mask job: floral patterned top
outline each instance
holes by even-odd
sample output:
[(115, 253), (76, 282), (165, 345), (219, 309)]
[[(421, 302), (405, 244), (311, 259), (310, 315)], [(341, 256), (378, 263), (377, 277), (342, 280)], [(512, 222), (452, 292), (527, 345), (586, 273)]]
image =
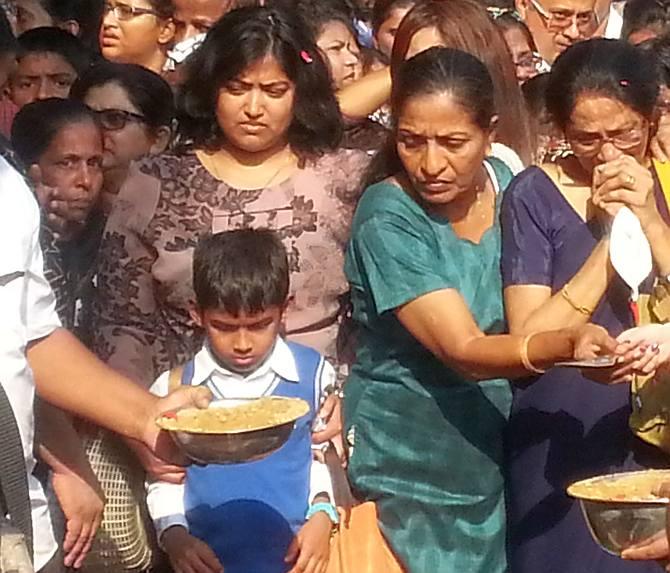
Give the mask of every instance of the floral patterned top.
[(241, 190), (233, 188), (215, 178), (194, 155), (163, 155), (146, 159), (137, 166), (121, 190), (107, 224), (99, 253), (96, 295), (93, 304), (93, 348), (103, 360), (147, 388), (160, 373), (191, 358), (202, 345), (203, 335), (189, 317), (188, 310), (194, 299), (192, 288), (192, 255), (199, 238), (210, 233), (245, 227), (267, 227), (279, 233), (287, 249), (291, 274), (291, 297), (287, 314), (286, 335), (291, 339), (312, 346), (332, 359), (336, 356), (336, 341), (341, 310), (349, 287), (343, 272), (343, 254), (356, 201), (361, 190), (361, 178), (369, 160), (364, 151), (340, 150), (309, 163), (284, 182), (265, 189)]

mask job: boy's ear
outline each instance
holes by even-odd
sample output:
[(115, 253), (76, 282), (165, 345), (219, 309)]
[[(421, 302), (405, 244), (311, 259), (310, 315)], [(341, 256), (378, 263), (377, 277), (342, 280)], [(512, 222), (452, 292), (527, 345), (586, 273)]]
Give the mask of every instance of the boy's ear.
[(202, 328), (203, 326), (202, 312), (196, 305), (192, 305), (189, 309), (189, 314), (191, 318), (196, 324), (198, 327)]

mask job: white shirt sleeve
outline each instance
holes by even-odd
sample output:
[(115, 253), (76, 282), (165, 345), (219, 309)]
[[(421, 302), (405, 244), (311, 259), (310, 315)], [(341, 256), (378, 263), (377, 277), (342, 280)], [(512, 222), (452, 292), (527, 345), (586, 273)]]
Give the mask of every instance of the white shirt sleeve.
[[(316, 495), (323, 492), (327, 493), (332, 501), (334, 500), (333, 485), (327, 465), (319, 461), (313, 457), (310, 473), (310, 485), (309, 502), (311, 503)], [(323, 399), (324, 396), (324, 390), (329, 386), (334, 384), (336, 380), (336, 374), (332, 365), (325, 360), (319, 379), (315, 382), (319, 385), (315, 390)], [(315, 449), (321, 449), (318, 445)]]
[(30, 230), (28, 250), (29, 257), (26, 261), (25, 296), (24, 300), (26, 315), (26, 339), (30, 342), (44, 337), (48, 335), (61, 325), (56, 312), (56, 303), (54, 294), (44, 275), (44, 261), (39, 239), (40, 233), (40, 214), (36, 199), (19, 173), (13, 170), (4, 173), (5, 180), (3, 184), (10, 186), (14, 195), (14, 207), (18, 212), (24, 211), (26, 218), (21, 221), (27, 223)]
[[(153, 521), (159, 543), (163, 532), (170, 527), (178, 525), (188, 529), (188, 523), (185, 515), (184, 496), (184, 485), (170, 483), (162, 481), (153, 481), (146, 484), (148, 511)], [(169, 372), (162, 373), (150, 388), (150, 392), (158, 396), (164, 396), (168, 394)]]

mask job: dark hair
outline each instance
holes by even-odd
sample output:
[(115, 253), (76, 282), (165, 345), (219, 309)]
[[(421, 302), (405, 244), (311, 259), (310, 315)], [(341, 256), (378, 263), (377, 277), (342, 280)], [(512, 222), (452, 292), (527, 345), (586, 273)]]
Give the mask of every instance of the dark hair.
[(108, 84), (116, 84), (126, 92), (128, 98), (144, 117), (148, 126), (154, 129), (164, 126), (171, 126), (175, 113), (173, 93), (166, 81), (157, 74), (137, 64), (106, 62), (102, 62), (86, 70), (73, 85), (69, 97), (83, 101), (90, 90)]
[(550, 75), (549, 73), (542, 73), (526, 81), (521, 87), (530, 117), (537, 119), (548, 113), (547, 104), (547, 91)]
[(153, 10), (155, 10), (159, 18), (166, 19), (171, 18), (174, 14), (175, 10), (175, 6), (173, 0), (148, 0)]
[(186, 78), (178, 98), (181, 134), (197, 147), (216, 148), (223, 142), (224, 136), (218, 124), (215, 111), (218, 94), (221, 87), (235, 78), (251, 65), (271, 53), (295, 86), (293, 117), (287, 136), (293, 151), (304, 159), (317, 156), (338, 146), (342, 133), (342, 121), (332, 88), (329, 70), (312, 39), (297, 16), (284, 8), (253, 6), (236, 9), (228, 13), (211, 28), (202, 45), (186, 63)]
[(19, 61), (26, 55), (34, 53), (51, 53), (59, 55), (69, 63), (79, 76), (90, 64), (90, 55), (79, 39), (68, 32), (56, 27), (40, 27), (26, 31), (18, 37), (18, 52), (17, 57)]
[(91, 52), (97, 51), (98, 45), (98, 29), (101, 21), (103, 8), (103, 0), (39, 0), (40, 5), (51, 17), (56, 24), (62, 24), (71, 21), (77, 22), (79, 26), (79, 32), (78, 36)]
[[(413, 97), (448, 92), (452, 98), (471, 114), (473, 120), (481, 129), (489, 129), (496, 112), (492, 79), (485, 65), (471, 54), (451, 48), (435, 47), (420, 53), (403, 63), (395, 75), (393, 83), (392, 100), (394, 123), (396, 123), (407, 100)], [(395, 129), (386, 147), (375, 159), (368, 173), (368, 184), (375, 183), (403, 169), (396, 151), (396, 135)], [(425, 110), (428, 115), (431, 110)]]
[[(311, 32), (315, 42), (317, 41), (325, 25), (334, 21), (344, 24), (357, 41), (357, 34), (353, 24), (353, 16), (348, 6), (344, 4), (339, 0), (289, 0), (291, 6), (302, 19), (304, 23)], [(274, 6), (280, 5), (289, 6), (280, 0), (275, 0)]]
[(497, 131), (497, 139), (517, 152), (524, 162), (529, 162), (532, 154), (531, 129), (518, 83), (511, 55), (501, 31), (494, 24), (485, 8), (473, 0), (420, 0), (403, 20), (396, 36), (392, 56), (392, 73), (394, 74), (405, 59), (412, 39), (417, 32), (426, 28), (437, 28), (446, 46), (468, 52), (485, 64), (492, 78), (499, 121)]
[(276, 233), (266, 229), (241, 229), (209, 235), (201, 239), (195, 249), (193, 260), (193, 282), (197, 306), (201, 309), (221, 309), (236, 316), (243, 312), (249, 314), (261, 313), (271, 307), (282, 306), (287, 302), (289, 290), (289, 270), (286, 250)]
[(647, 119), (653, 119), (659, 88), (659, 76), (653, 57), (638, 48), (620, 40), (594, 39), (574, 44), (558, 57), (551, 71), (547, 91), (547, 106), (556, 123), (563, 129), (568, 124), (578, 97), (585, 92), (592, 93), (615, 99), (628, 106)]
[(665, 35), (646, 41), (638, 45), (638, 48), (651, 54), (654, 58), (657, 64), (660, 82), (666, 87), (670, 87), (670, 33)]
[(415, 0), (375, 0), (372, 13), (372, 24), (375, 34), (395, 9), (400, 8), (410, 7), (415, 4)]
[(3, 8), (0, 6), (0, 55), (10, 53), (15, 53), (17, 50), (17, 43), (8, 18)]
[(11, 141), (14, 151), (21, 162), (27, 167), (37, 162), (50, 145), (61, 129), (70, 124), (88, 122), (98, 125), (96, 117), (90, 109), (80, 102), (67, 99), (51, 98), (33, 102), (26, 105), (18, 112), (13, 121), (11, 132)]
[(623, 22), (621, 38), (627, 40), (631, 34), (646, 28), (650, 28), (656, 31), (661, 35), (670, 23), (670, 3), (666, 0), (628, 0), (625, 5), (623, 15)]

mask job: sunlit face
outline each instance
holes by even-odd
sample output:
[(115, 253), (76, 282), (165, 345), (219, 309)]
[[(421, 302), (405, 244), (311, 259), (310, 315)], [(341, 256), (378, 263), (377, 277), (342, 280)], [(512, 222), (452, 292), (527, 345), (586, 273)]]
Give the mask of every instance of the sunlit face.
[[(151, 152), (155, 139), (151, 131), (143, 122), (131, 118), (121, 129), (103, 129), (104, 155), (104, 169), (127, 168), (131, 161), (136, 160)], [(114, 110), (121, 110), (135, 114), (142, 115), (141, 110), (132, 104), (125, 89), (115, 83), (111, 82), (100, 86), (91, 88), (84, 97), (84, 103), (95, 111)]]
[(575, 155), (586, 172), (590, 176), (597, 165), (614, 160), (625, 154), (633, 156), (642, 163), (645, 159), (650, 137), (650, 125), (646, 119), (627, 105), (615, 99), (600, 95), (586, 93), (578, 97), (565, 131), (567, 139)]
[(413, 96), (406, 101), (399, 114), (396, 140), (397, 152), (416, 193), (428, 205), (437, 206), (449, 203), (471, 191), (482, 172), (482, 164), (494, 135), (492, 129), (483, 129), (475, 123), (469, 110), (453, 99), (451, 95), (445, 92)]
[(102, 166), (102, 142), (101, 133), (97, 125), (91, 121), (84, 120), (64, 126), (60, 129), (38, 161), (42, 181), (45, 185), (55, 187), (67, 193), (71, 209), (82, 211), (86, 216), (96, 204), (103, 183)]
[(536, 76), (538, 72), (532, 47), (523, 31), (517, 27), (505, 29), (503, 35), (512, 56), (517, 80), (522, 83)]
[(329, 65), (335, 89), (339, 89), (359, 79), (362, 75), (362, 65), (360, 51), (356, 40), (349, 29), (344, 23), (337, 21), (331, 21), (324, 25), (317, 40), (317, 46), (323, 54)]
[(218, 20), (231, 8), (232, 4), (231, 0), (174, 0), (175, 9), (174, 20), (176, 28), (176, 41), (182, 41), (187, 39), (207, 32), (213, 25)]
[(597, 19), (595, 15), (595, 0), (516, 0), (516, 6), (530, 30), (541, 56), (549, 62), (553, 62), (558, 55), (573, 44), (591, 37), (597, 29)]
[(429, 27), (427, 28), (422, 28), (419, 30), (412, 36), (405, 58), (409, 59), (416, 55), (433, 47), (445, 47), (445, 43), (441, 33), (436, 27)]
[(76, 71), (60, 54), (36, 52), (24, 55), (16, 66), (9, 83), (11, 100), (20, 108), (27, 104), (37, 100), (52, 98), (67, 98), (71, 87), (77, 77)]
[(153, 13), (139, 13), (126, 20), (119, 19), (111, 8), (121, 5), (125, 7), (132, 7), (144, 10), (153, 11), (152, 6), (148, 0), (126, 0), (120, 1), (108, 0), (99, 34), (101, 52), (104, 57), (111, 61), (125, 63), (135, 63), (152, 69), (156, 57), (174, 39), (174, 27), (171, 20), (163, 20)]
[(212, 352), (220, 363), (229, 370), (243, 374), (253, 372), (271, 353), (282, 326), (284, 307), (275, 306), (258, 313), (246, 313), (242, 312), (237, 316), (220, 309), (212, 309), (196, 310), (192, 312), (192, 316), (196, 323), (205, 330), (206, 338)]
[(408, 5), (394, 8), (388, 15), (386, 19), (380, 26), (375, 35), (376, 43), (379, 50), (390, 59), (395, 38), (400, 24), (407, 13), (411, 10), (412, 6)]
[(42, 6), (38, 0), (16, 0), (16, 20), (17, 34), (39, 27), (48, 27), (56, 25), (52, 18), (46, 10)]
[(295, 95), (295, 87), (275, 58), (269, 55), (249, 66), (244, 72), (221, 87), (218, 97), (216, 111), (217, 120), (228, 144), (246, 152), (253, 153), (271, 150), (285, 145), (287, 141), (287, 133), (293, 118), (293, 107)]

